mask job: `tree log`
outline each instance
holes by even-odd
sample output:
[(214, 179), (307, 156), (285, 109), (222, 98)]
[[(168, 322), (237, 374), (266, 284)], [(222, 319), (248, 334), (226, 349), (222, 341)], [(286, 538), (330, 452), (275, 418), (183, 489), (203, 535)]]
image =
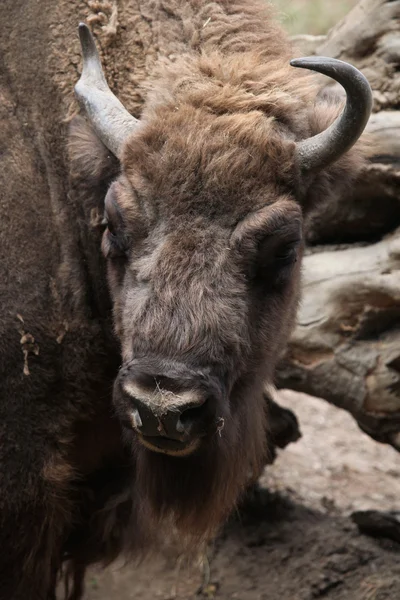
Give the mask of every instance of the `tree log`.
[(280, 367), (278, 385), (287, 387), (322, 397), (352, 413), (362, 428), (374, 438), (391, 444), (400, 450), (400, 232), (372, 245), (317, 251), (304, 258), (303, 300), (299, 311), (297, 327), (292, 337), (290, 347)]
[(312, 54), (334, 57), (352, 63), (363, 72), (368, 79), (374, 92), (375, 110), (380, 110), (398, 108), (400, 104), (400, 72), (398, 68), (400, 60), (400, 2), (396, 0), (361, 0), (345, 18), (341, 21), (325, 36), (300, 35), (293, 38), (293, 42), (302, 52), (307, 51)]
[[(310, 246), (304, 260), (303, 296), (296, 329), (278, 372), (278, 387), (287, 387), (319, 396), (350, 412), (363, 430), (379, 441), (387, 443), (400, 450), (400, 109), (400, 30), (400, 1), (362, 0), (326, 37), (296, 36), (293, 41), (300, 49), (300, 53), (313, 53), (346, 60), (361, 69), (370, 81), (375, 100), (374, 109), (368, 128), (371, 141), (367, 165), (348, 194), (315, 211), (310, 221), (307, 236)], [(321, 94), (332, 93), (338, 91), (321, 77)]]
[(400, 60), (400, 2), (391, 0), (362, 0), (354, 8), (329, 34), (325, 40), (317, 47), (317, 53), (338, 58), (350, 62), (362, 70), (369, 81), (374, 92), (375, 110), (392, 109), (400, 105), (400, 74), (398, 67)]
[(373, 114), (367, 127), (370, 140), (368, 163), (359, 176), (353, 188), (330, 204), (322, 203), (311, 217), (307, 233), (307, 239), (310, 244), (352, 243), (374, 241), (391, 232), (400, 224), (400, 110), (385, 110)]

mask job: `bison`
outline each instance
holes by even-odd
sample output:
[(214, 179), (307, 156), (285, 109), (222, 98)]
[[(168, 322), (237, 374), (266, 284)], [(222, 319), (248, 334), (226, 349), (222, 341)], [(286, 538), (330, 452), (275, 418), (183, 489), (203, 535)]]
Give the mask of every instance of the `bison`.
[[(289, 42), (263, 0), (147, 0), (139, 5), (133, 0), (125, 6), (127, 22), (119, 16), (122, 37), (130, 28), (146, 34), (141, 71), (135, 80), (135, 62), (122, 69), (128, 89), (139, 90), (134, 117), (109, 90), (93, 38), (86, 24), (79, 27), (84, 67), (75, 91), (84, 111), (70, 121), (67, 157), (65, 136), (66, 98), (71, 100), (72, 86), (66, 91), (65, 80), (73, 77), (75, 61), (65, 66), (66, 40), (61, 36), (77, 21), (78, 3), (62, 3), (39, 15), (36, 2), (25, 2), (23, 14), (18, 12), (18, 2), (4, 2), (8, 12), (0, 21), (13, 24), (1, 39), (2, 194), (0, 355), (1, 359), (0, 444), (0, 600), (55, 599), (57, 581), (64, 569), (70, 600), (82, 597), (85, 568), (93, 562), (114, 560), (121, 552), (138, 556), (152, 546), (165, 525), (180, 534), (181, 543), (193, 548), (214, 534), (268, 458), (271, 423), (264, 391), (273, 387), (275, 367), (293, 326), (298, 300), (305, 223), (312, 207), (349, 187), (363, 164), (364, 148), (359, 140), (371, 110), (371, 91), (364, 77), (349, 64), (325, 58), (292, 59)], [(342, 112), (341, 100), (318, 96), (315, 78), (293, 66), (326, 74), (344, 86), (348, 100)], [(118, 36), (103, 38), (103, 53), (122, 52)]]

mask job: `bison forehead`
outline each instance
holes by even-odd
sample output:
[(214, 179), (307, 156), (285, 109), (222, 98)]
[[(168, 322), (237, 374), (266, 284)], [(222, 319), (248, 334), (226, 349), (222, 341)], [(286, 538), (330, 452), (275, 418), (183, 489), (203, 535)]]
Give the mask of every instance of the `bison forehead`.
[(233, 223), (240, 217), (264, 204), (274, 201), (280, 190), (292, 187), (294, 164), (293, 157), (294, 145), (289, 136), (282, 135), (283, 127), (259, 111), (241, 114), (225, 115), (213, 115), (202, 109), (184, 106), (173, 112), (169, 111), (143, 124), (140, 133), (131, 138), (127, 144), (123, 158), (123, 169), (129, 181), (150, 202), (157, 203), (159, 209), (167, 215), (187, 213), (209, 215), (214, 219), (224, 217), (225, 221)]

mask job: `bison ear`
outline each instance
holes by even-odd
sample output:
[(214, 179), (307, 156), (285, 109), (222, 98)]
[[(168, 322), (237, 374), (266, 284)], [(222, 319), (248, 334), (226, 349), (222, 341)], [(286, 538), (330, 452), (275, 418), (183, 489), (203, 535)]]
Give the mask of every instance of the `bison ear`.
[(88, 122), (82, 116), (75, 116), (71, 122), (69, 127), (68, 150), (70, 165), (70, 175), (73, 181), (92, 187), (109, 181), (118, 175), (120, 168), (118, 159), (111, 153), (97, 136)]
[[(336, 161), (318, 173), (314, 176), (310, 175), (308, 189), (303, 198), (302, 205), (306, 214), (314, 208), (320, 208), (324, 204), (337, 203), (341, 197), (348, 196), (352, 186), (356, 183), (367, 163), (368, 150), (370, 143), (368, 133), (364, 133), (352, 148), (344, 154)], [(311, 111), (309, 119), (311, 135), (315, 135), (325, 130), (336, 120), (342, 109), (345, 99), (341, 90), (336, 86), (329, 86), (320, 93)]]

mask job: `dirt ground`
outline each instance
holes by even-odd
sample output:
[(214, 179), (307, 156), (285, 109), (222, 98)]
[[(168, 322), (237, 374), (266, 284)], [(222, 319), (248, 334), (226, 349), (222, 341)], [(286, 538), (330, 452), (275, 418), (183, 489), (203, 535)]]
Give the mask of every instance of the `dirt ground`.
[(352, 510), (367, 509), (400, 510), (400, 456), (391, 448), (379, 445), (360, 432), (350, 416), (320, 400), (291, 392), (282, 392), (280, 398), (281, 403), (295, 410), (300, 420), (303, 438), (283, 451), (273, 466), (266, 469), (258, 490), (254, 491), (228, 525), (218, 540), (198, 559), (189, 562), (171, 551), (167, 555), (148, 559), (136, 568), (115, 566), (103, 572), (93, 570), (88, 578), (87, 600), (175, 600), (201, 598), (220, 600), (309, 600), (316, 598), (331, 600), (400, 600), (400, 544), (384, 539), (373, 539), (360, 534), (349, 515)]

